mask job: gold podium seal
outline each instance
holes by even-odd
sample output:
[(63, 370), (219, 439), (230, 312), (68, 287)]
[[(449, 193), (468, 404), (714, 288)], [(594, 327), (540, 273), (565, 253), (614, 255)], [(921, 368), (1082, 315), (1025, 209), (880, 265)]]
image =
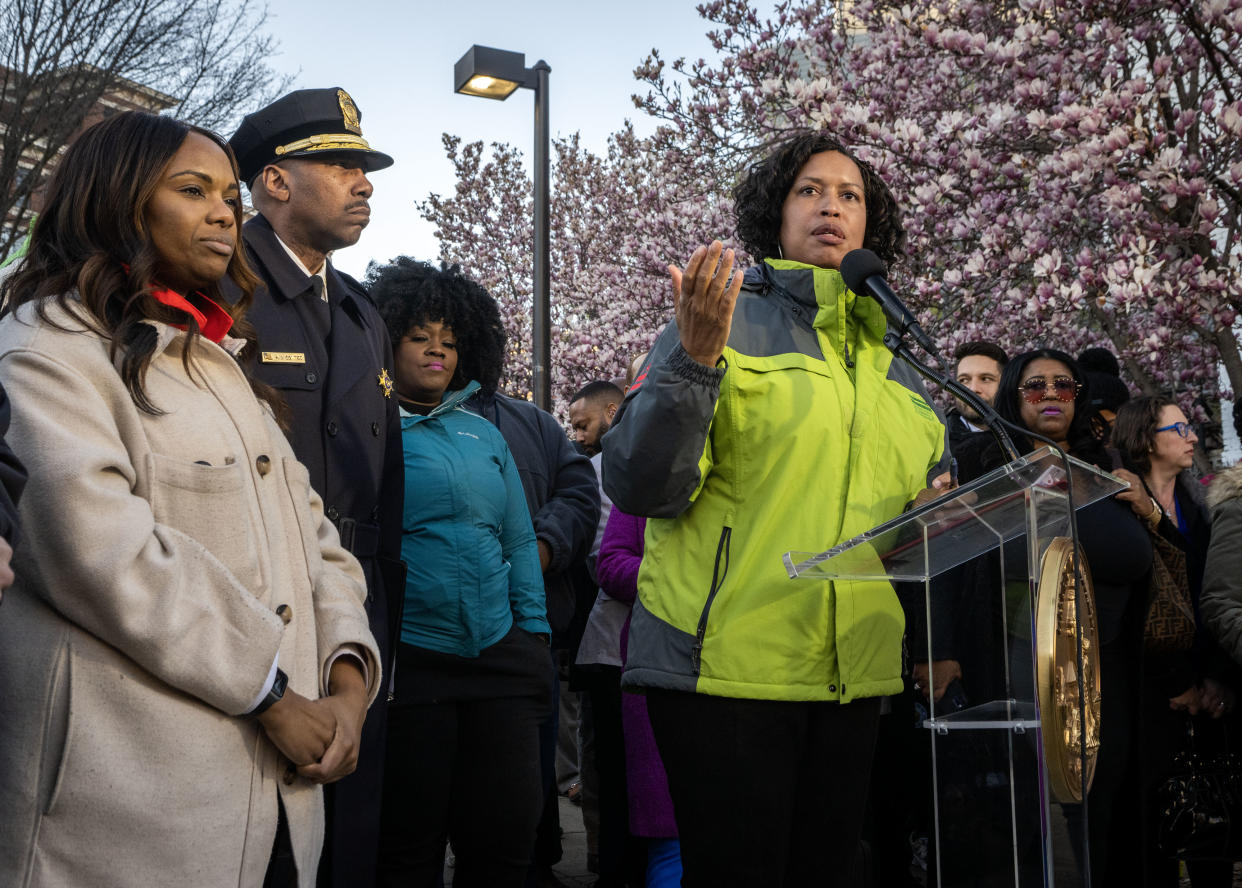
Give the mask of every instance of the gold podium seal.
[[(1097, 624), (1092, 583), (1085, 557), (1079, 554), (1083, 584), (1081, 621), (1082, 635), (1082, 676), (1078, 672), (1073, 548), (1069, 538), (1057, 537), (1050, 544), (1041, 560), (1037, 604), (1037, 675), (1041, 724), (1050, 786), (1057, 800), (1064, 803), (1082, 802), (1083, 796), (1083, 773), (1089, 789), (1093, 777), (1099, 746), (1101, 694)], [(1080, 686), (1084, 697), (1084, 718), (1080, 718), (1079, 699)], [(1085, 758), (1081, 748), (1085, 732)]]

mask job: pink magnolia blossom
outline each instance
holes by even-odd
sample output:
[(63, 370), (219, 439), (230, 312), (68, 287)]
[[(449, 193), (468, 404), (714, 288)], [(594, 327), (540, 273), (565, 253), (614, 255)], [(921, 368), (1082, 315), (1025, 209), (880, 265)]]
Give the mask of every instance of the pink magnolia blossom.
[[(660, 124), (652, 137), (638, 138), (627, 124), (614, 133), (606, 156), (593, 155), (571, 137), (555, 144), (553, 218), (554, 392), (559, 399), (591, 379), (620, 375), (630, 356), (646, 347), (672, 313), (666, 265), (683, 263), (697, 244), (732, 235), (731, 188), (748, 167), (791, 131), (828, 129), (878, 169), (903, 206), (910, 245), (890, 277), (946, 353), (965, 339), (995, 339), (1012, 352), (1047, 344), (1072, 352), (1101, 343), (1120, 355), (1128, 381), (1140, 392), (1172, 391), (1193, 412), (1222, 395), (1216, 365), (1223, 362), (1230, 388), (1242, 392), (1242, 355), (1234, 326), (1242, 304), (1238, 241), (1242, 210), (1242, 0), (1171, 4), (1157, 0), (1054, 2), (1050, 0), (856, 0), (785, 0), (764, 16), (745, 0), (712, 0), (699, 6), (717, 54), (712, 60), (667, 60), (656, 51), (638, 65), (636, 107)], [(438, 227), (444, 259), (461, 262), (502, 300), (512, 343), (506, 387), (517, 394), (529, 389), (530, 183), (519, 154), (509, 146), (463, 145), (445, 137), (459, 180), (454, 196), (430, 196), (421, 209)]]

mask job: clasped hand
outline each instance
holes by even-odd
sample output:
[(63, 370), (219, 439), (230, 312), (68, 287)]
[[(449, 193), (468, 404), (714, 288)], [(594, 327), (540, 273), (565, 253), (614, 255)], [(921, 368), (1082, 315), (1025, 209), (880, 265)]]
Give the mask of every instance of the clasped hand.
[(291, 690), (258, 718), (270, 740), (297, 768), (299, 774), (317, 783), (335, 782), (353, 772), (357, 763), (361, 731), (368, 703), (368, 696), (363, 676), (355, 663), (342, 658), (333, 664), (329, 684), (330, 695), (317, 700), (311, 700)]

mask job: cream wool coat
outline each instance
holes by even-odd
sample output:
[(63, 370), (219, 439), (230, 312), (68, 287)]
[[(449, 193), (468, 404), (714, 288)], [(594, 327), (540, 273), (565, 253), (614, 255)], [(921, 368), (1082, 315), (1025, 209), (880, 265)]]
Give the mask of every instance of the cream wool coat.
[[(342, 548), (288, 443), (227, 350), (200, 338), (191, 351), (189, 376), (181, 363), (186, 334), (156, 323), (160, 344), (144, 380), (148, 397), (165, 415), (153, 416), (137, 410), (108, 356), (108, 342), (50, 303), (48, 318), (72, 332), (38, 321), (29, 305), (0, 322), (0, 377), (13, 403), (9, 442), (30, 471), (20, 513), (25, 533), (15, 561), (16, 582), (0, 603), (0, 887), (14, 886), (260, 886), (277, 827), (277, 792), (285, 804), (301, 886), (312, 886), (323, 837), (322, 789), (295, 774), (247, 711), (261, 690), (276, 654), (293, 690), (312, 698), (321, 696), (329, 658), (346, 644), (365, 656), (372, 700), (381, 682), (377, 650), (367, 625), (362, 575), (355, 559)], [(287, 625), (276, 612), (281, 604), (292, 609)]]

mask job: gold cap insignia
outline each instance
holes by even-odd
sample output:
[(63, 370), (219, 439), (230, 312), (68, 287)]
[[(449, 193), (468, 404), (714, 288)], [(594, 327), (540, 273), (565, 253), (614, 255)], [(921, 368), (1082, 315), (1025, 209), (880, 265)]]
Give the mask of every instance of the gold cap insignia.
[(360, 114), (351, 97), (344, 90), (338, 89), (337, 94), (338, 101), (343, 118), (343, 126), (348, 131), (361, 136)]
[(377, 378), (378, 384), (386, 399), (391, 397), (393, 386), (393, 382), (386, 369), (382, 368)]

